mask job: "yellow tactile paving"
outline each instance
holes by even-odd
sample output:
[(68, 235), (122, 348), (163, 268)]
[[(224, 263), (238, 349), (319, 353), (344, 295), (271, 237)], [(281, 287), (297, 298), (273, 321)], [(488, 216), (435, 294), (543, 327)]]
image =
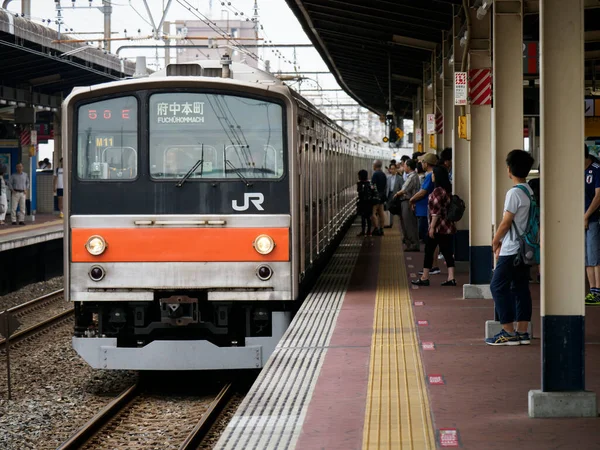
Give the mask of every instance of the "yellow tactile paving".
[(36, 229), (47, 227), (64, 223), (62, 219), (60, 220), (55, 220), (41, 223), (33, 225), (19, 226), (18, 228), (9, 224), (7, 228), (0, 230), (0, 235), (3, 235), (13, 233), (16, 231), (21, 232), (25, 232)]
[(400, 234), (395, 230), (386, 231), (381, 247), (373, 334), (363, 442), (363, 449), (435, 449), (436, 445), (427, 389), (416, 331), (415, 319), (413, 314), (406, 271), (400, 251), (402, 247)]

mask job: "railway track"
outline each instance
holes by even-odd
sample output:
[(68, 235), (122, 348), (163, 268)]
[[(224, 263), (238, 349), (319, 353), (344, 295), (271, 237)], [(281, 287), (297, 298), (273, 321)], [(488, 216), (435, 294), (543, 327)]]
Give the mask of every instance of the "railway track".
[(232, 384), (225, 385), (216, 396), (209, 400), (199, 398), (171, 397), (158, 396), (146, 393), (137, 384), (127, 389), (107, 405), (58, 448), (58, 450), (115, 448), (177, 448), (181, 450), (196, 449), (226, 404), (233, 392)]
[[(70, 318), (73, 314), (73, 309), (72, 307), (51, 316), (43, 318), (40, 320), (35, 320), (37, 316), (42, 315), (45, 309), (63, 298), (64, 290), (62, 289), (5, 310), (21, 321), (26, 318), (25, 322), (33, 322), (23, 328), (12, 335), (10, 339), (11, 345), (17, 343), (47, 330), (57, 325)], [(0, 350), (5, 348), (6, 342), (6, 338), (0, 338)]]

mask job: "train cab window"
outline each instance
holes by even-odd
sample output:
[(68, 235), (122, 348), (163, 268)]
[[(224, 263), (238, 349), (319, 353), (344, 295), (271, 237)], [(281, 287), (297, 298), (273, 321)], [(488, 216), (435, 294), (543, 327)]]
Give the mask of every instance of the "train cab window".
[(253, 179), (280, 179), (285, 173), (283, 138), (283, 107), (276, 103), (231, 95), (189, 93), (157, 93), (150, 96), (150, 173), (153, 179), (175, 179), (187, 176), (191, 179), (237, 179), (241, 177)]
[(135, 97), (130, 96), (106, 100), (87, 104), (80, 106), (78, 112), (77, 147), (77, 175), (79, 179), (88, 180), (119, 181), (136, 179), (138, 170), (138, 161), (137, 150), (138, 138), (137, 101)]

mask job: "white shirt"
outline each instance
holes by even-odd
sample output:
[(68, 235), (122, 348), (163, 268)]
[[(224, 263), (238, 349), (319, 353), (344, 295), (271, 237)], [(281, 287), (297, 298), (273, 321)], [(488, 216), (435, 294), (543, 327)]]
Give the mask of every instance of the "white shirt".
[(57, 189), (64, 189), (63, 175), (64, 169), (62, 168), (57, 168), (55, 174), (57, 177)]
[[(531, 202), (525, 193), (520, 188), (514, 187), (508, 190), (505, 200), (504, 210), (514, 214), (513, 221), (517, 228), (519, 235), (526, 230), (529, 217), (529, 209)], [(519, 248), (519, 244), (517, 240), (517, 236), (513, 226), (502, 239), (502, 244), (500, 252), (500, 256), (506, 256), (517, 255)], [(520, 185), (525, 187), (533, 198), (533, 191), (527, 183), (521, 183)]]

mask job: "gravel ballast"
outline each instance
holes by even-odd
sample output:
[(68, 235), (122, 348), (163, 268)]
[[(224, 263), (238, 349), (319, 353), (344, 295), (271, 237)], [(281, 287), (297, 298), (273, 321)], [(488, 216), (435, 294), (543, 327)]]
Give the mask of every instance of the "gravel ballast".
[(35, 283), (28, 285), (16, 291), (0, 297), (0, 311), (13, 307), (63, 288), (63, 276), (47, 280), (49, 281)]

